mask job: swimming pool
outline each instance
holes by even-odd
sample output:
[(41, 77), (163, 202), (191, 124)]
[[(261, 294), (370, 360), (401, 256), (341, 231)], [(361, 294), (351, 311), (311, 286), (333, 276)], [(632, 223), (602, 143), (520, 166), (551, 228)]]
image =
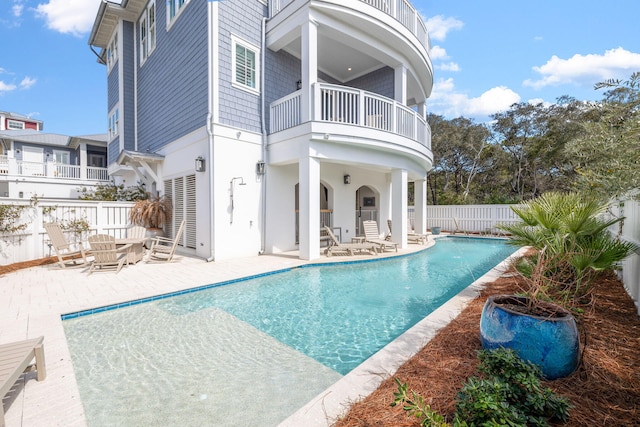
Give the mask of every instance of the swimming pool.
[(435, 247), (414, 255), (367, 263), (302, 268), (122, 309), (63, 321), (89, 426), (117, 425), (275, 425), (468, 285), (515, 250), (501, 241), (489, 239), (444, 238)]

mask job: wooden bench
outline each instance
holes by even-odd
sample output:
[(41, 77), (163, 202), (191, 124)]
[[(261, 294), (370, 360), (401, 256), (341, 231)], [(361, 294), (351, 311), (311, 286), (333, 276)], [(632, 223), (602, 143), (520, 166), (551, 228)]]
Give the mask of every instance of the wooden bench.
[[(0, 345), (0, 399), (2, 399), (11, 389), (22, 373), (35, 369), (37, 372), (37, 380), (42, 382), (46, 377), (46, 372), (43, 343), (44, 337), (41, 337), (33, 339)], [(0, 404), (0, 427), (5, 427), (4, 416), (4, 406)], [(35, 359), (35, 364), (30, 363)]]

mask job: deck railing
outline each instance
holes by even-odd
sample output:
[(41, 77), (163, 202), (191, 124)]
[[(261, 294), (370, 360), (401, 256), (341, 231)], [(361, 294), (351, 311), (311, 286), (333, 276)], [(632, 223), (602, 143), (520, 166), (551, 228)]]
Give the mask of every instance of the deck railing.
[[(417, 37), (421, 44), (428, 50), (430, 50), (430, 41), (427, 28), (421, 16), (408, 0), (359, 0), (383, 12), (397, 20), (413, 34)], [(294, 2), (294, 0), (270, 0), (269, 3), (270, 16), (273, 17), (282, 11), (285, 7)]]
[(88, 167), (50, 162), (34, 162), (19, 160), (13, 158), (6, 155), (0, 155), (0, 175), (16, 175), (21, 176), (44, 177), (55, 179), (67, 179), (80, 180), (84, 179), (94, 181), (109, 181), (108, 168)]
[[(397, 134), (418, 142), (427, 148), (431, 149), (431, 141), (430, 128), (425, 119), (416, 111), (391, 99), (369, 92), (349, 87), (324, 83), (317, 83), (313, 86), (312, 113), (312, 120), (367, 127)], [(274, 102), (270, 105), (270, 132), (275, 133), (301, 124), (301, 94), (299, 90)]]

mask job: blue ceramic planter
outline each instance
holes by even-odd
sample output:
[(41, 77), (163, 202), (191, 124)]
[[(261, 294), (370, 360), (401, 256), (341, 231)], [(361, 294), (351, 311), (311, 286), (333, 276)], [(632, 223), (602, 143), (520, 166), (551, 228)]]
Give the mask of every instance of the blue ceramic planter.
[(551, 380), (567, 376), (577, 368), (579, 361), (579, 336), (575, 320), (571, 314), (563, 308), (554, 306), (559, 315), (552, 317), (538, 316), (526, 314), (511, 309), (503, 303), (520, 304), (526, 304), (526, 298), (506, 295), (498, 295), (489, 298), (484, 306), (480, 323), (480, 331), (482, 344), (485, 349), (492, 349), (503, 347), (512, 349), (523, 359), (528, 360), (541, 367), (544, 377)]

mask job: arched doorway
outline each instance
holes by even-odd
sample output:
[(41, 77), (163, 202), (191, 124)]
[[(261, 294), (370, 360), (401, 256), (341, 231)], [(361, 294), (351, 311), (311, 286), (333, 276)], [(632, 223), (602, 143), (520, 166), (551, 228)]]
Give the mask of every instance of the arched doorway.
[(356, 191), (356, 195), (355, 199), (356, 203), (355, 210), (356, 208), (356, 235), (360, 236), (364, 234), (362, 226), (362, 222), (368, 220), (373, 220), (378, 222), (380, 202), (380, 194), (374, 189), (366, 185), (359, 187)]

